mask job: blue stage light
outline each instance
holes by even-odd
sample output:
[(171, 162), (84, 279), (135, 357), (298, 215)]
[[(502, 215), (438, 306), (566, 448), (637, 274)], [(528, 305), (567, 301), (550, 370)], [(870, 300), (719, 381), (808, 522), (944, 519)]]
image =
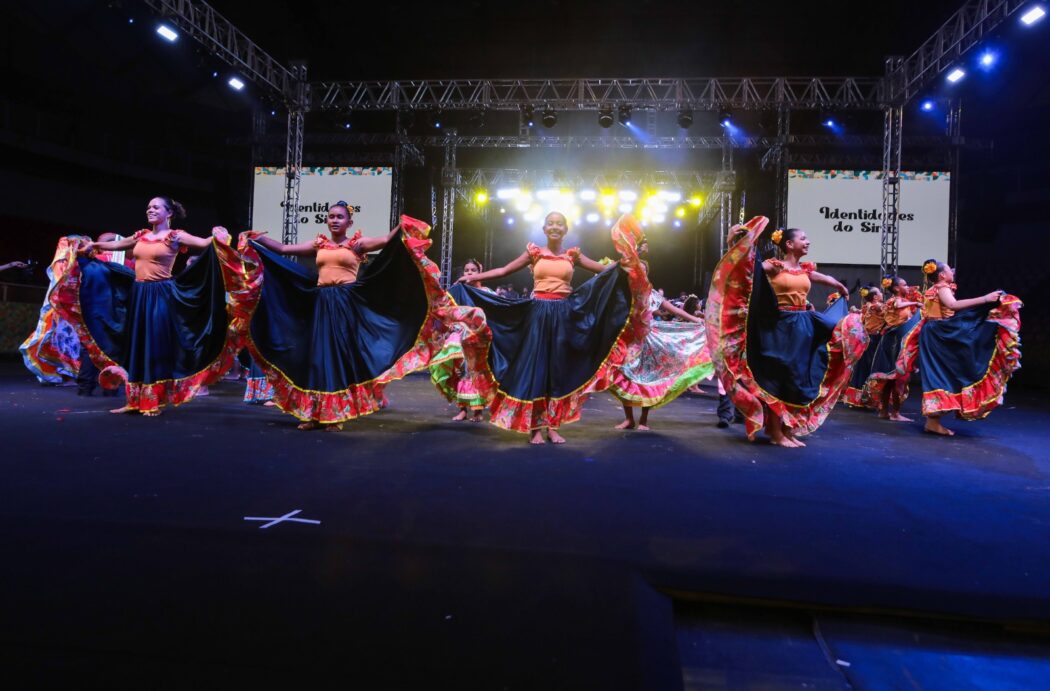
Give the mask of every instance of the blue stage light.
[(934, 110), (936, 105), (934, 101), (930, 100), (924, 100), (921, 105), (921, 109), (925, 112), (931, 112)]

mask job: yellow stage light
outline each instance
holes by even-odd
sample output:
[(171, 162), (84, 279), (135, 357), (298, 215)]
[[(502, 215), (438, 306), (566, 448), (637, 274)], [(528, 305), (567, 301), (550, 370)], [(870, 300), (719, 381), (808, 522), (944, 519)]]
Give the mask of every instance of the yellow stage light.
[(485, 204), (489, 199), (487, 192), (483, 191), (478, 191), (475, 196), (475, 201), (479, 204)]
[(703, 199), (698, 194), (689, 198), (688, 203), (695, 208), (699, 208), (703, 203)]

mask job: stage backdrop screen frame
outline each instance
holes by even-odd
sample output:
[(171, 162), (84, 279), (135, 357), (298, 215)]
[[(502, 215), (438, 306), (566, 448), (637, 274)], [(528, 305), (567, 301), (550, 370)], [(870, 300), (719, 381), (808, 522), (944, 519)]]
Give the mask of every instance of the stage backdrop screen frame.
[[(811, 241), (811, 253), (806, 258), (819, 263), (857, 265), (879, 265), (881, 257), (882, 171), (846, 170), (814, 170), (792, 169), (788, 171), (788, 226), (804, 229)], [(924, 172), (904, 171), (901, 175), (898, 262), (899, 266), (920, 266), (926, 259), (933, 258), (946, 261), (949, 249), (950, 173), (940, 171)]]
[[(342, 200), (354, 207), (352, 233), (360, 230), (365, 237), (382, 237), (389, 233), (393, 176), (393, 167), (373, 166), (322, 166), (301, 168), (298, 237), (300, 242), (306, 242), (327, 231), (326, 221), (329, 204)], [(267, 231), (270, 237), (281, 240), (283, 223), (286, 170), (283, 166), (257, 166), (254, 170), (252, 217), (251, 221), (253, 230)]]

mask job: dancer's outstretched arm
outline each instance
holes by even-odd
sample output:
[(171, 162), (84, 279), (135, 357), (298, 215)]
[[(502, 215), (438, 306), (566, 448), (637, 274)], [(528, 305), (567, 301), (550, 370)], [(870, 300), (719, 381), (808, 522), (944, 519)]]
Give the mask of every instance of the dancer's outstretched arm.
[(978, 305), (998, 302), (1002, 293), (1001, 291), (994, 291), (980, 297), (960, 300), (956, 299), (949, 288), (945, 286), (938, 289), (938, 296), (942, 304), (949, 309), (957, 311), (967, 309)]
[(577, 263), (580, 267), (592, 272), (593, 273), (600, 273), (605, 270), (608, 266), (584, 256), (582, 253), (578, 256)]
[(314, 256), (316, 252), (313, 241), (297, 243), (298, 244), (283, 244), (264, 235), (258, 235), (253, 239), (266, 248), (279, 254), (285, 255), (306, 256)]
[(485, 281), (504, 277), (521, 270), (530, 265), (531, 261), (528, 251), (526, 251), (503, 267), (493, 269), (469, 276), (463, 275), (455, 282), (478, 281)]
[(809, 274), (811, 282), (827, 285), (835, 288), (844, 296), (848, 299), (849, 297), (849, 289), (836, 278), (814, 271)]
[(374, 237), (362, 238), (355, 243), (354, 250), (360, 255), (379, 250), (386, 246), (393, 238), (397, 231), (402, 228), (400, 223), (389, 232), (387, 236), (379, 238)]

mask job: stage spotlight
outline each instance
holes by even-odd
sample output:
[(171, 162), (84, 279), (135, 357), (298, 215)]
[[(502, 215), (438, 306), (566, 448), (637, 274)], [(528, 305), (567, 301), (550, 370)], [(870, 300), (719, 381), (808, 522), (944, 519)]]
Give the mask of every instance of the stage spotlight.
[(597, 191), (590, 189), (586, 189), (579, 192), (579, 198), (584, 201), (595, 201), (597, 198)]
[(632, 108), (628, 105), (624, 104), (619, 107), (618, 112), (618, 119), (621, 125), (628, 125), (631, 123), (632, 113)]
[(925, 112), (931, 112), (935, 109), (936, 105), (933, 100), (926, 100), (921, 103), (921, 110)]
[(524, 121), (528, 127), (533, 127), (535, 123), (535, 109), (531, 104), (527, 104), (522, 107), (522, 116)]
[(980, 60), (980, 64), (985, 67), (990, 67), (995, 63), (996, 59), (995, 55), (992, 52), (988, 51), (981, 55)]
[(637, 191), (629, 190), (623, 190), (618, 193), (619, 198), (623, 201), (636, 201), (638, 197)]
[(520, 191), (518, 188), (501, 188), (497, 190), (496, 199), (504, 200), (513, 199), (519, 195)]
[(598, 121), (601, 127), (606, 129), (612, 126), (614, 120), (612, 112), (612, 106), (604, 105), (600, 107)]
[(1021, 16), (1020, 21), (1027, 26), (1030, 26), (1044, 17), (1046, 14), (1045, 10), (1039, 6), (1035, 6), (1026, 12)]
[(168, 41), (174, 43), (178, 38), (178, 33), (166, 25), (162, 24), (156, 28), (156, 33)]
[(235, 76), (229, 79), (227, 83), (232, 88), (237, 91), (241, 91), (245, 87), (245, 83), (240, 79)]
[(430, 111), (428, 118), (429, 123), (433, 128), (438, 129), (442, 128), (442, 123), (443, 111), (439, 109), (438, 110)]
[(506, 220), (507, 225), (511, 226), (514, 225), (515, 220), (513, 216), (508, 216)]
[(682, 221), (677, 219), (673, 222), (673, 227), (680, 228), (682, 225)]
[(686, 214), (686, 209), (683, 207), (678, 207), (675, 211), (675, 216), (679, 218), (684, 218)]
[(956, 83), (966, 76), (965, 71), (960, 68), (954, 68), (946, 77), (947, 81), (951, 83)]
[(554, 109), (549, 105), (544, 108), (542, 116), (542, 122), (545, 127), (550, 128), (554, 127), (557, 124), (558, 116)]
[(585, 219), (589, 223), (597, 223), (600, 219), (600, 215), (595, 212), (591, 212), (586, 215)]
[(478, 191), (475, 195), (475, 202), (479, 205), (483, 205), (487, 203), (489, 199), (489, 197), (486, 191), (482, 190), (483, 191)]
[(690, 109), (682, 109), (678, 111), (677, 122), (678, 126), (682, 129), (688, 129), (693, 123), (693, 111)]
[(697, 195), (689, 198), (688, 201), (691, 207), (698, 208), (703, 205), (703, 200), (701, 196)]
[(346, 120), (343, 124), (343, 128), (347, 130), (351, 129), (353, 127), (352, 126), (351, 122), (347, 121)]
[(729, 127), (732, 123), (732, 114), (730, 110), (726, 109), (719, 112), (719, 122), (722, 127)]

